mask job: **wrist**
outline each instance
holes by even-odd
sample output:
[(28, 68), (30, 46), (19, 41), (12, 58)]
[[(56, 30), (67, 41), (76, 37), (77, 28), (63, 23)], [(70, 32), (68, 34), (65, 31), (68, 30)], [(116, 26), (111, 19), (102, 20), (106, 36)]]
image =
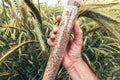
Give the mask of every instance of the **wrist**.
[(76, 67), (80, 64), (83, 64), (85, 62), (81, 59), (79, 59), (75, 60), (75, 61), (68, 69), (67, 67), (67, 71), (70, 76), (72, 80), (82, 80), (81, 76), (78, 71), (77, 68), (79, 67)]
[[(72, 78), (72, 80), (80, 80), (80, 79), (83, 80), (98, 80), (100, 79), (96, 76), (95, 72), (94, 74), (93, 72), (86, 63), (83, 59), (81, 59), (72, 64), (72, 66), (67, 69), (67, 71)], [(75, 74), (75, 75), (74, 76), (74, 74)], [(76, 78), (77, 76), (77, 79)]]
[(71, 62), (74, 62), (70, 64), (72, 65), (66, 68), (66, 69), (68, 73), (74, 71), (74, 69), (79, 65), (83, 65), (81, 64), (85, 63), (83, 59), (79, 58), (77, 59), (76, 59)]

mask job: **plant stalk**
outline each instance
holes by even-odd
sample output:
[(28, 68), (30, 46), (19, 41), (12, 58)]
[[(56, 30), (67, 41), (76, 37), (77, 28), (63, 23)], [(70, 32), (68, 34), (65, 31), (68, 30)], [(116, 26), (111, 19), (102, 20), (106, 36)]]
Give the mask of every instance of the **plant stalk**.
[(68, 0), (68, 4), (67, 5), (64, 9), (62, 16), (62, 18), (61, 22), (59, 26), (59, 29), (57, 34), (57, 38), (55, 40), (55, 45), (52, 50), (49, 58), (45, 72), (42, 80), (54, 80), (55, 78), (60, 65), (64, 54), (63, 54), (66, 47), (69, 41), (69, 39), (73, 26), (73, 22), (76, 18), (79, 10), (81, 0)]

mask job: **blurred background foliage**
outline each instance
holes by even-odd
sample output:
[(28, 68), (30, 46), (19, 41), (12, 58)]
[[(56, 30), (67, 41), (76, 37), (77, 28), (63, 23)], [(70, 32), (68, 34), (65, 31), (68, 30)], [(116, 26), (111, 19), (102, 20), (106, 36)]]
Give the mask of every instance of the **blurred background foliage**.
[[(64, 7), (61, 5), (49, 6), (45, 3), (35, 3), (31, 1), (33, 0), (21, 0), (21, 4), (16, 0), (2, 0), (2, 4), (0, 6), (0, 80), (41, 80), (45, 69), (48, 57), (50, 52), (50, 48), (47, 44), (47, 39), (49, 38), (49, 34), (53, 27), (53, 25), (57, 24), (56, 20), (55, 18), (59, 15), (61, 15)], [(84, 40), (82, 54), (84, 59), (88, 64), (91, 68), (101, 79), (102, 80), (119, 80), (120, 78), (120, 1), (118, 0), (114, 0), (111, 2), (101, 2), (98, 0), (91, 2), (88, 0), (84, 0), (83, 4), (81, 6), (80, 11), (78, 15), (78, 20), (80, 24), (83, 31), (84, 36)], [(70, 78), (63, 67), (61, 66), (59, 70), (57, 75), (56, 80), (70, 80)], [(60, 0), (57, 1), (60, 2)]]

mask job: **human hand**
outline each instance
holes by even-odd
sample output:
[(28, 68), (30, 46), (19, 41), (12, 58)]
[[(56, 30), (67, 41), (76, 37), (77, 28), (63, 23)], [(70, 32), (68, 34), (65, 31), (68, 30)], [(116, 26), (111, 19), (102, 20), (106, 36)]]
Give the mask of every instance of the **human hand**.
[[(82, 48), (83, 41), (82, 39), (83, 37), (82, 30), (81, 30), (77, 21), (74, 21), (73, 26), (74, 38), (70, 37), (69, 42), (64, 52), (64, 54), (62, 62), (63, 65), (66, 69), (70, 76), (72, 80), (100, 80), (99, 77), (98, 78), (94, 72), (92, 72), (92, 71), (86, 63), (82, 58), (81, 52)], [(52, 31), (50, 33), (50, 37), (47, 42), (52, 48), (54, 45), (54, 40), (55, 40), (58, 29), (58, 27), (56, 26), (54, 26)], [(61, 19), (60, 15), (59, 17), (58, 15), (57, 20), (60, 24)]]
[[(64, 54), (62, 62), (63, 65), (66, 69), (67, 70), (70, 68), (72, 68), (70, 67), (77, 63), (81, 61), (82, 61), (81, 51), (82, 47), (83, 40), (82, 39), (83, 36), (82, 31), (80, 28), (79, 23), (76, 21), (74, 21), (73, 26), (74, 38), (70, 37), (69, 42), (64, 52)], [(58, 27), (56, 26), (54, 26), (52, 31), (50, 33), (50, 37), (47, 42), (49, 45), (49, 46), (53, 47), (54, 45), (54, 40), (55, 40), (58, 29)], [(59, 15), (57, 18), (57, 22), (59, 22), (60, 24), (61, 18)]]

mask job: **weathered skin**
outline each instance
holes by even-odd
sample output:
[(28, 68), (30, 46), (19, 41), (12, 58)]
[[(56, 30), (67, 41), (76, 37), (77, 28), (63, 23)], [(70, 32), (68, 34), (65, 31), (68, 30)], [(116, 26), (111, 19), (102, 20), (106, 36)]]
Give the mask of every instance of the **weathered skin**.
[(68, 43), (70, 34), (71, 34), (71, 31), (73, 27), (72, 24), (73, 26), (73, 22), (77, 16), (78, 11), (80, 6), (80, 1), (82, 0), (68, 0), (68, 4), (65, 8), (62, 15), (62, 19), (60, 25), (59, 24), (59, 29), (57, 34), (57, 38), (55, 40), (55, 45), (51, 52), (47, 65), (44, 75), (42, 80), (54, 80), (56, 76), (58, 69), (62, 60), (64, 51)]

